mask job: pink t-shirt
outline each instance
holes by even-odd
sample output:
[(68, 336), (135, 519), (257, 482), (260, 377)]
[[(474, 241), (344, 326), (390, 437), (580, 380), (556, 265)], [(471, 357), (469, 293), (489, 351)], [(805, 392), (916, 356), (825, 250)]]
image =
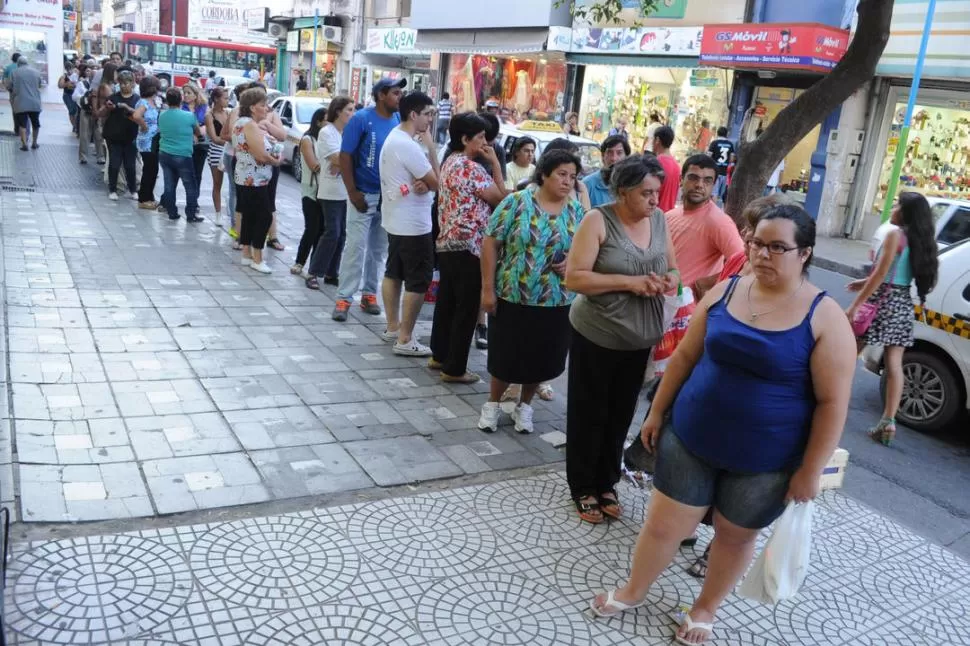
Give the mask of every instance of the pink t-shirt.
[(677, 196), (680, 186), (680, 181), (681, 167), (678, 163), (675, 158), (668, 154), (660, 154), (657, 158), (664, 171), (665, 177), (661, 186), (658, 204), (659, 208), (665, 212), (672, 210), (676, 206)]
[(691, 285), (699, 279), (719, 274), (725, 261), (744, 250), (744, 245), (734, 221), (727, 215), (712, 201), (695, 210), (685, 212), (683, 205), (677, 207), (666, 213), (667, 224), (676, 256), (677, 263), (684, 285)]

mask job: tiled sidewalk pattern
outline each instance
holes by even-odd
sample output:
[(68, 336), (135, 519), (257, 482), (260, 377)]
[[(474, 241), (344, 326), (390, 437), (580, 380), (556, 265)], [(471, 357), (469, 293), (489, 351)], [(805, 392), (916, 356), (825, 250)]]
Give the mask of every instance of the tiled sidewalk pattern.
[[(417, 496), (222, 523), (19, 545), (12, 561), (7, 599), (7, 620), (17, 645), (79, 644), (270, 646), (469, 644), (511, 646), (668, 645), (677, 609), (695, 598), (700, 585), (684, 571), (696, 554), (685, 550), (657, 582), (645, 607), (610, 620), (593, 619), (586, 607), (592, 594), (618, 585), (627, 575), (632, 549), (649, 494), (623, 486), (620, 493), (628, 512), (624, 521), (597, 526), (580, 523), (570, 503), (564, 478), (558, 474)], [(965, 588), (969, 564), (833, 491), (819, 499), (810, 576), (795, 600), (770, 607), (731, 596), (720, 613), (714, 644), (735, 646), (828, 645), (928, 645), (970, 643), (970, 597)], [(697, 549), (702, 549), (710, 534), (705, 530)]]
[[(379, 337), (384, 321), (354, 309), (348, 324), (332, 322), (332, 287), (314, 293), (288, 272), (296, 244), (283, 253), (268, 252), (275, 273), (267, 277), (241, 267), (225, 233), (208, 221), (198, 225), (169, 222), (165, 215), (137, 210), (131, 201), (109, 202), (102, 192), (84, 191), (72, 193), (0, 193), (0, 210), (13, 426), (19, 462), (12, 464), (8, 431), (0, 434), (3, 500), (13, 500), (12, 465), (19, 488), (19, 518), (25, 521), (76, 521), (151, 516), (426, 480), (561, 461), (563, 455), (537, 435), (564, 428), (564, 400), (537, 404), (535, 437), (516, 436), (508, 427), (487, 437), (475, 428), (488, 385), (446, 386), (418, 359), (397, 357)], [(301, 232), (299, 204), (281, 197), (281, 231)], [(484, 374), (484, 352), (473, 351), (471, 368)], [(418, 333), (428, 336), (430, 324), (425, 320)]]

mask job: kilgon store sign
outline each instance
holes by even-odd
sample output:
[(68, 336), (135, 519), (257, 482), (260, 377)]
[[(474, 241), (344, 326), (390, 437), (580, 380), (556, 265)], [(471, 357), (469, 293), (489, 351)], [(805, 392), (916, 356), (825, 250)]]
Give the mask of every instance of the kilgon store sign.
[(406, 53), (414, 51), (416, 40), (417, 30), (408, 28), (377, 28), (368, 30), (366, 51), (374, 53)]

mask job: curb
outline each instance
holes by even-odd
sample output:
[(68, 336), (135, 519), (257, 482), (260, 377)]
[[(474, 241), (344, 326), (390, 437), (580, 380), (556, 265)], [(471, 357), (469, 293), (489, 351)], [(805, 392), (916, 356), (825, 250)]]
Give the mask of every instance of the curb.
[(866, 271), (860, 267), (847, 264), (846, 263), (817, 256), (812, 258), (812, 266), (843, 274), (853, 278), (863, 278), (868, 275)]

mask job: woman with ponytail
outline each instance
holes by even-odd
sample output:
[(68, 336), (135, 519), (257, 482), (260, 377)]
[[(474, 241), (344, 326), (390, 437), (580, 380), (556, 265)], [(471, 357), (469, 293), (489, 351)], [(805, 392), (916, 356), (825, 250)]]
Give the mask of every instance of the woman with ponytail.
[(902, 362), (904, 350), (914, 345), (914, 312), (910, 285), (915, 282), (921, 305), (935, 286), (938, 275), (937, 245), (935, 239), (935, 229), (930, 205), (922, 195), (914, 192), (902, 192), (890, 219), (898, 228), (889, 233), (877, 254), (875, 267), (869, 277), (851, 282), (848, 286), (849, 291), (857, 292), (857, 296), (846, 312), (859, 333), (860, 308), (865, 304), (876, 308), (875, 316), (859, 338), (860, 345), (884, 346), (884, 361), (887, 379), (884, 411), (881, 420), (868, 434), (874, 439), (889, 447), (895, 435), (895, 416), (900, 404), (904, 381)]

